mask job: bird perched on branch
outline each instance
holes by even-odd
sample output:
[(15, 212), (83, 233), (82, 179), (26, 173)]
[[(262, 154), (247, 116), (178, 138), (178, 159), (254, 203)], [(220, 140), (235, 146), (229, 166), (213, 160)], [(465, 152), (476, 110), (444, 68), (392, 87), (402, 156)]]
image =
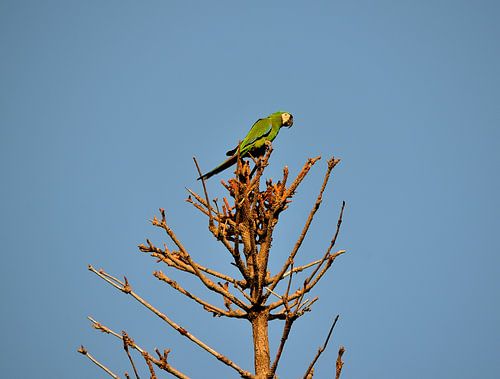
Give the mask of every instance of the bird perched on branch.
[(284, 112), (275, 112), (265, 118), (260, 119), (255, 122), (246, 136), (239, 145), (225, 154), (230, 157), (229, 158), (212, 170), (199, 177), (198, 180), (203, 179), (207, 179), (214, 175), (219, 173), (236, 163), (238, 158), (238, 149), (240, 158), (251, 156), (255, 158), (264, 155), (266, 148), (266, 142), (271, 142), (275, 139), (279, 132), (280, 128), (284, 126), (289, 127), (293, 126), (293, 117), (290, 113)]

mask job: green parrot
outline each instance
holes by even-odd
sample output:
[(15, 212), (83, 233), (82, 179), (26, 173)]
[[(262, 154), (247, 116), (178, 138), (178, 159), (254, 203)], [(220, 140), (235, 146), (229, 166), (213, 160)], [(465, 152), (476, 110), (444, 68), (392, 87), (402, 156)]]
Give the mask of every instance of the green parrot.
[(226, 154), (229, 158), (212, 170), (201, 176), (197, 179), (207, 179), (214, 175), (219, 173), (237, 162), (238, 148), (240, 157), (246, 157), (251, 156), (255, 158), (264, 155), (266, 148), (266, 142), (270, 142), (274, 140), (278, 134), (281, 127), (285, 126), (290, 128), (293, 124), (293, 116), (289, 113), (280, 111), (273, 113), (267, 117), (257, 120), (241, 143), (233, 149), (227, 152)]

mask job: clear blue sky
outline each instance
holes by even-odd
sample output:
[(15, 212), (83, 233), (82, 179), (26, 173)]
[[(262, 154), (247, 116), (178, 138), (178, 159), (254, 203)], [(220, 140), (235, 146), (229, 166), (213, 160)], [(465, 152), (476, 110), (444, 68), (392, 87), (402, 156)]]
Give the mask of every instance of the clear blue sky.
[[(255, 1), (248, 3), (229, 1), (192, 2), (184, 1), (4, 1), (0, 1), (0, 162), (3, 182), (0, 188), (2, 259), (0, 278), (2, 294), (0, 367), (5, 378), (96, 378), (104, 375), (75, 351), (80, 343), (120, 374), (129, 369), (119, 341), (92, 331), (86, 318), (89, 314), (118, 331), (125, 329), (145, 348), (172, 348), (171, 363), (194, 378), (234, 377), (233, 372), (187, 341), (125, 295), (120, 294), (86, 270), (88, 262), (118, 276), (126, 274), (135, 288), (183, 326), (246, 368), (251, 368), (250, 331), (246, 322), (215, 319), (150, 276), (153, 270), (161, 268), (135, 248), (148, 236), (160, 245), (166, 239), (148, 223), (159, 207), (166, 208), (170, 222), (197, 260), (232, 273), (228, 255), (208, 235), (205, 220), (185, 203), (185, 186), (200, 190), (191, 156), (196, 155), (206, 170), (217, 164), (257, 118), (282, 108), (294, 114), (295, 126), (280, 133), (267, 175), (276, 177), (285, 163), (294, 175), (308, 156), (340, 156), (342, 160), (300, 259), (302, 264), (323, 254), (333, 231), (341, 201), (348, 201), (339, 247), (349, 250), (315, 292), (321, 297), (312, 312), (300, 320), (291, 334), (279, 372), (281, 378), (297, 378), (306, 368), (335, 314), (342, 315), (330, 346), (317, 366), (317, 378), (331, 378), (338, 344), (347, 348), (343, 378), (500, 378), (500, 252), (498, 246), (500, 199), (500, 4), (494, 1)], [(325, 167), (325, 159), (315, 169), (278, 227), (271, 264), (275, 269), (286, 256), (305, 219)], [(223, 194), (218, 178), (208, 183), (213, 197)], [(185, 285), (200, 295), (205, 293), (191, 280)], [(280, 327), (271, 330), (274, 350)]]

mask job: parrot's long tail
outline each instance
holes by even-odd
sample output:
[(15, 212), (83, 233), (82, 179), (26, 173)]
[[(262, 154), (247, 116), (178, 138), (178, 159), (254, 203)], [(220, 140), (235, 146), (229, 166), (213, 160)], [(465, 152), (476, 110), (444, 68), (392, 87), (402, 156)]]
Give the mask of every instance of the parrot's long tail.
[(204, 180), (210, 178), (210, 177), (219, 173), (231, 166), (235, 164), (237, 161), (237, 155), (233, 155), (226, 160), (218, 166), (212, 170), (197, 178), (197, 180), (204, 179)]

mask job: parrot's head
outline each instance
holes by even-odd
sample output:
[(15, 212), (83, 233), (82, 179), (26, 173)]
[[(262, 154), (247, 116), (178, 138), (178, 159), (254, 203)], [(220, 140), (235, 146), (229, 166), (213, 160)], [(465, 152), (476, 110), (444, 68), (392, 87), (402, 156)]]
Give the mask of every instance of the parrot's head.
[(290, 113), (286, 112), (282, 112), (281, 114), (282, 126), (286, 126), (290, 128), (293, 124), (293, 117)]

